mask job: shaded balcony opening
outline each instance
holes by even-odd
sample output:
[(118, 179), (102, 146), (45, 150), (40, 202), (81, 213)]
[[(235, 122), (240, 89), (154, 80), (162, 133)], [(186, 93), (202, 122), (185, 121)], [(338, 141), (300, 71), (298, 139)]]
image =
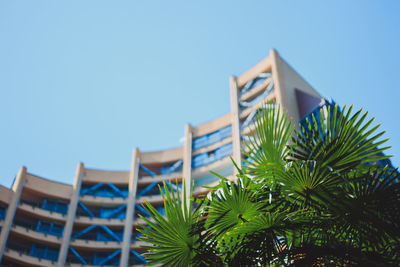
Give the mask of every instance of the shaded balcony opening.
[(210, 164), (214, 162), (222, 159), (233, 154), (233, 147), (232, 143), (228, 143), (219, 147), (214, 150), (208, 152), (202, 153), (192, 157), (192, 168), (195, 168)]
[(121, 220), (125, 219), (126, 213), (126, 204), (113, 206), (98, 206), (85, 204), (80, 201), (79, 200), (76, 215), (77, 217), (81, 216), (93, 218), (115, 219), (121, 219)]
[(1, 203), (0, 204), (0, 220), (4, 220), (6, 216), (7, 208), (7, 206)]
[(26, 229), (31, 230), (42, 233), (52, 235), (59, 237), (63, 236), (64, 225), (60, 223), (50, 221), (31, 217), (27, 217), (25, 214), (21, 214), (17, 213), (12, 224), (23, 227)]
[(50, 211), (50, 212), (54, 212), (66, 215), (68, 213), (68, 209), (69, 203), (66, 201), (48, 198), (38, 196), (34, 196), (22, 194), (20, 201), (20, 204), (26, 204), (31, 206), (34, 208), (38, 208)]
[(7, 249), (13, 250), (21, 254), (27, 255), (41, 259), (44, 259), (56, 262), (58, 259), (59, 247), (43, 244), (36, 242), (31, 241), (11, 234), (7, 243), (6, 248)]
[(148, 176), (166, 175), (175, 173), (182, 172), (183, 162), (182, 158), (179, 160), (170, 162), (166, 162), (157, 164), (158, 163), (150, 164), (139, 164), (139, 177)]
[(115, 266), (119, 266), (120, 262), (120, 257), (121, 249), (117, 250), (108, 252), (97, 252), (81, 250), (75, 249), (69, 246), (68, 256), (67, 254), (66, 263), (69, 264), (80, 264), (84, 265)]
[(192, 142), (192, 149), (194, 150), (209, 146), (213, 144), (217, 143), (227, 138), (232, 136), (232, 127), (233, 126), (229, 125), (211, 133), (198, 137), (194, 138)]
[[(138, 186), (137, 190), (136, 197), (137, 198), (144, 196), (151, 196), (149, 197), (160, 195), (160, 188), (163, 192), (163, 182), (154, 182), (149, 185), (143, 186)], [(175, 192), (178, 188), (180, 192), (182, 188), (182, 181), (177, 182), (176, 184), (176, 179), (171, 179), (166, 181), (165, 182), (169, 188), (170, 186), (169, 182), (170, 180), (172, 184), (170, 189), (174, 190)]]
[(117, 186), (111, 183), (99, 183), (95, 184), (83, 184), (80, 193), (81, 196), (85, 196), (85, 195), (97, 197), (101, 197), (118, 198), (116, 197), (124, 198), (128, 197), (129, 193), (128, 186)]
[(86, 240), (104, 242), (108, 242), (112, 241), (117, 242), (122, 242), (123, 238), (123, 228), (119, 227), (110, 227), (102, 225), (93, 225), (86, 227), (79, 227), (75, 226), (70, 237), (74, 240)]

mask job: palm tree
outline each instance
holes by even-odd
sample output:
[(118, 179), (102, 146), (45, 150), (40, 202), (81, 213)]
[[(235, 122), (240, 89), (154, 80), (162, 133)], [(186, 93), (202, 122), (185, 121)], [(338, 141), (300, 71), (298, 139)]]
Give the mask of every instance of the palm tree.
[(378, 126), (371, 127), (372, 121), (366, 119), (367, 115), (360, 110), (354, 113), (351, 108), (340, 111), (337, 106), (321, 110), (296, 131), (286, 113), (275, 107), (265, 106), (258, 115), (253, 134), (249, 139), (243, 152), (246, 158), (235, 182), (215, 173), (221, 179), (217, 186), (210, 188), (210, 193), (205, 197), (191, 200), (198, 206), (194, 211), (191, 203), (181, 203), (178, 192), (170, 191), (165, 184), (163, 194), (166, 213), (164, 218), (148, 203), (144, 206), (154, 220), (143, 218), (148, 225), (141, 226), (142, 240), (150, 244), (145, 255), (151, 264), (174, 266), (351, 266), (387, 266), (400, 264), (400, 190), (399, 175), (397, 171), (377, 163), (389, 157), (380, 153), (387, 148), (377, 148), (388, 140), (379, 140), (384, 132), (377, 132)]

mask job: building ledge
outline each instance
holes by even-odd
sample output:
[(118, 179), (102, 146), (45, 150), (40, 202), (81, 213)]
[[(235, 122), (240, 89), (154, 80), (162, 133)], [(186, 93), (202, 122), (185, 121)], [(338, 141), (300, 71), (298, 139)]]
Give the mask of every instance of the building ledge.
[(6, 248), (4, 252), (4, 257), (8, 259), (10, 261), (28, 266), (52, 267), (56, 265), (56, 262), (31, 256), (11, 249)]

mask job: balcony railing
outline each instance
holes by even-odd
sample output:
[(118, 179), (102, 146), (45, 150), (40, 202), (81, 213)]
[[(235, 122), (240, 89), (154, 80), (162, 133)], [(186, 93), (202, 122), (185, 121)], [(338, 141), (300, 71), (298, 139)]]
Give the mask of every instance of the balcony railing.
[(59, 213), (64, 215), (67, 214), (68, 210), (68, 204), (67, 202), (51, 199), (44, 199), (43, 201), (34, 199), (21, 199), (20, 204), (26, 204), (33, 207), (34, 208), (38, 208), (52, 212), (54, 212)]
[(60, 237), (63, 235), (63, 231), (64, 227), (62, 224), (52, 222), (43, 220), (29, 220), (22, 218), (15, 218), (14, 221), (14, 225), (20, 226), (26, 229), (30, 230)]
[(8, 242), (6, 247), (9, 249), (16, 251), (21, 254), (23, 254), (42, 259), (46, 259), (52, 261), (57, 261), (58, 259), (58, 255), (59, 253), (57, 248), (52, 247), (45, 245), (33, 243), (31, 245), (27, 245), (14, 242)]

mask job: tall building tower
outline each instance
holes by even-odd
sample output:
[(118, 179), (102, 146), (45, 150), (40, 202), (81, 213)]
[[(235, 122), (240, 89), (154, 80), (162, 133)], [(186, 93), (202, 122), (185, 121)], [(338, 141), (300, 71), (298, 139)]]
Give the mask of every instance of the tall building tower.
[(239, 76), (230, 78), (231, 112), (219, 118), (197, 126), (185, 125), (185, 142), (183, 146), (165, 150), (145, 152), (136, 147), (133, 151), (131, 167), (125, 171), (112, 171), (88, 168), (82, 163), (78, 164), (73, 184), (64, 184), (40, 177), (31, 173), (24, 167), (20, 169), (11, 189), (0, 186), (0, 258), (2, 266), (140, 266), (145, 264), (145, 259), (140, 255), (143, 251), (138, 237), (137, 224), (144, 223), (137, 215), (149, 216), (140, 204), (146, 200), (163, 213), (163, 202), (157, 186), (169, 179), (177, 179), (180, 187), (185, 180), (188, 187), (193, 184), (194, 195), (205, 193), (204, 185), (214, 185), (219, 179), (210, 173), (210, 169), (230, 178), (234, 178), (234, 170), (230, 156), (240, 165), (242, 156), (243, 141), (250, 132), (257, 112), (265, 102), (272, 105), (278, 104), (287, 110), (296, 124), (316, 109), (328, 103), (298, 74), (283, 60), (275, 50), (271, 50), (270, 55), (252, 68)]

